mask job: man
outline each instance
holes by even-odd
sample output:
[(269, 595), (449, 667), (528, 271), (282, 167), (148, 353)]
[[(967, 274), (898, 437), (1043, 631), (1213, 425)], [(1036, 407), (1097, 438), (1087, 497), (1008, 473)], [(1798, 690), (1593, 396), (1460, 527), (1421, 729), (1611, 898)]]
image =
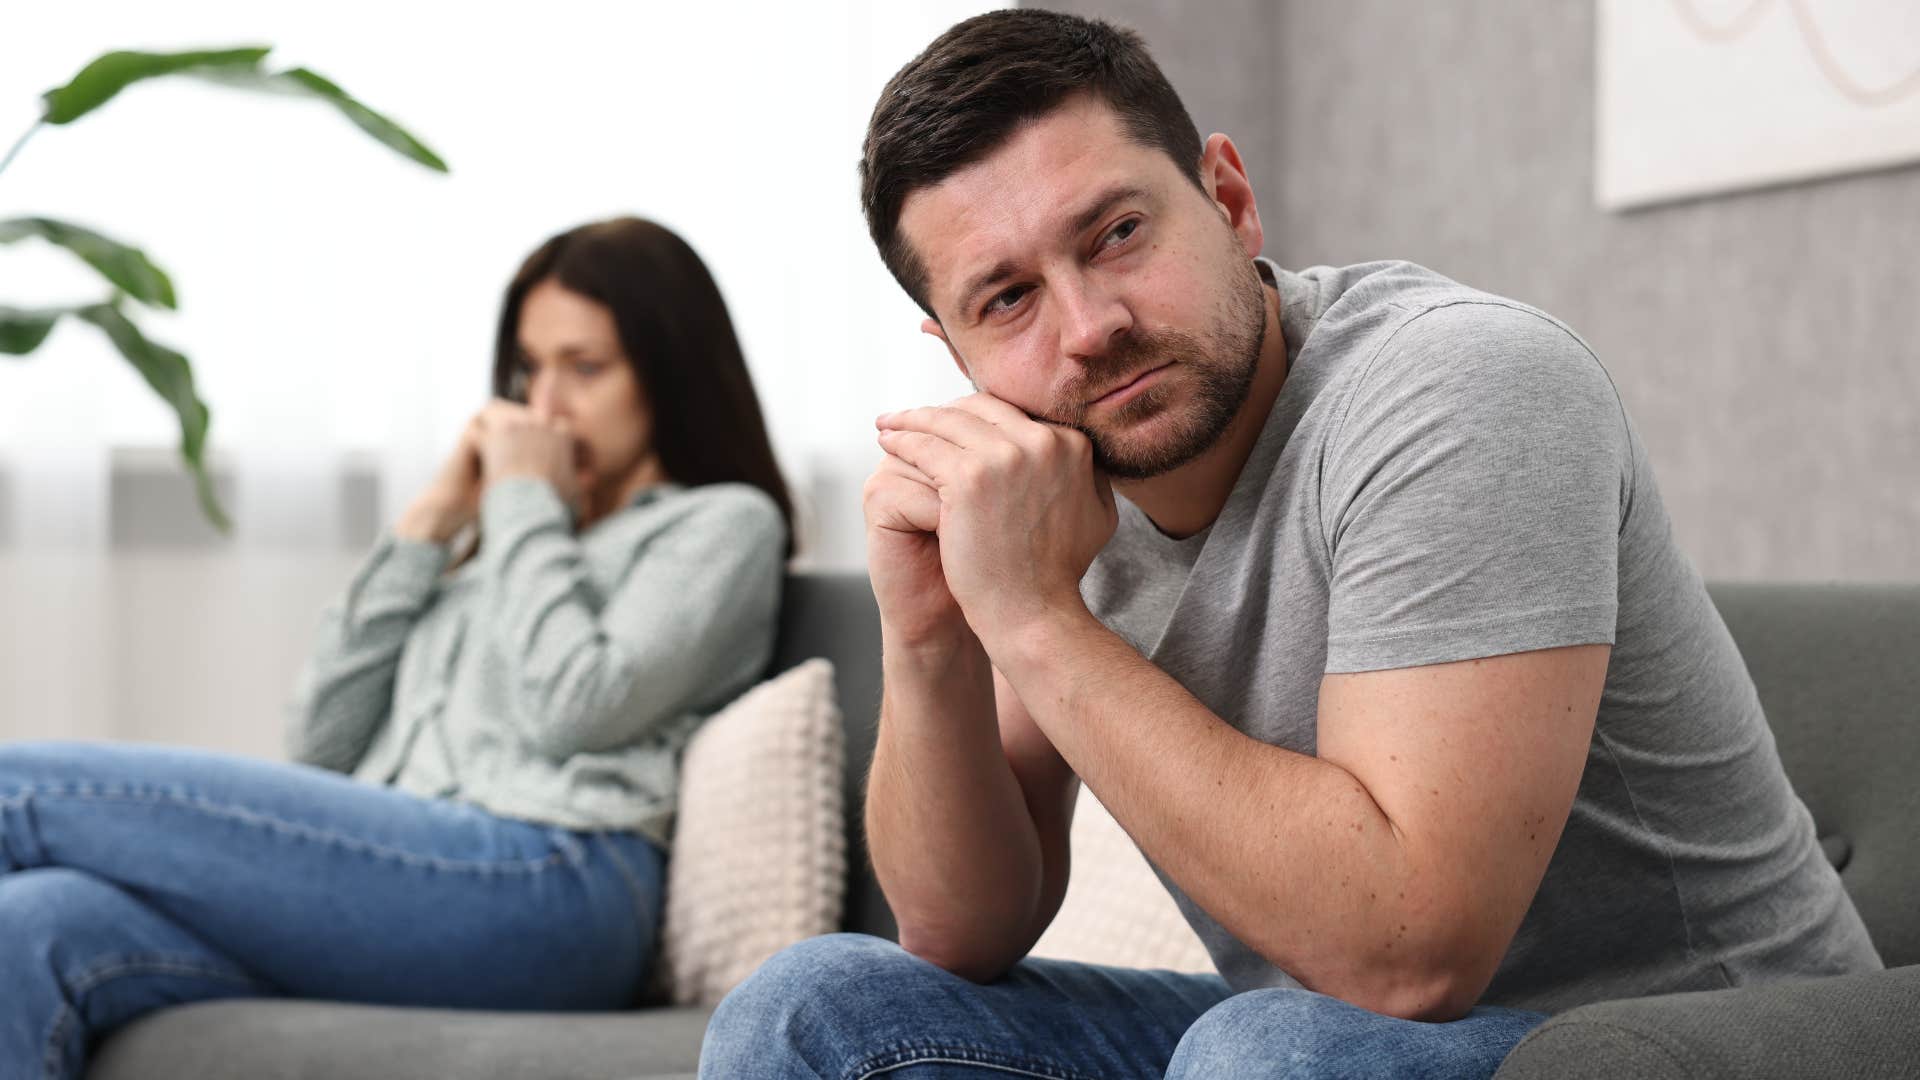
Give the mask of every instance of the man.
[[(851, 936), (823, 937), (777, 957), (722, 1005), (707, 1039), (704, 1075), (765, 1077), (1487, 1075), (1542, 1014), (1596, 999), (1875, 968), (1879, 961), (1781, 770), (1751, 683), (1699, 580), (1675, 547), (1645, 454), (1604, 371), (1577, 336), (1544, 314), (1400, 262), (1291, 273), (1258, 258), (1264, 239), (1250, 182), (1230, 139), (1200, 137), (1138, 38), (1099, 23), (1041, 11), (1000, 11), (958, 24), (895, 77), (874, 112), (863, 157), (863, 201), (881, 254), (980, 393), (878, 420), (883, 461), (865, 489), (871, 577), (882, 620), (886, 690), (866, 810), (872, 863), (900, 924), (900, 945)], [(1091, 787), (1149, 858), (1216, 960), (1218, 978), (1021, 959), (1057, 911), (1069, 877), (1068, 827), (1079, 783)]]

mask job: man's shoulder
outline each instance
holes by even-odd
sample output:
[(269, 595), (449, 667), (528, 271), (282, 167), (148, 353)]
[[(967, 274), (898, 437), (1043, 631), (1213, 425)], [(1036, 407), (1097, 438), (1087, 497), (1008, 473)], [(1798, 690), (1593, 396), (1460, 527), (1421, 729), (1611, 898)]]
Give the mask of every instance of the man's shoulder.
[(1312, 267), (1294, 274), (1289, 286), (1298, 303), (1321, 305), (1302, 351), (1302, 363), (1318, 368), (1345, 416), (1372, 403), (1389, 413), (1398, 426), (1410, 418), (1403, 410), (1417, 400), (1463, 407), (1492, 393), (1506, 395), (1525, 390), (1552, 396), (1568, 393), (1617, 402), (1605, 370), (1588, 344), (1566, 323), (1525, 302), (1469, 286), (1409, 261), (1384, 261), (1344, 267)]
[(1287, 274), (1285, 290), (1297, 306), (1307, 308), (1314, 319), (1309, 347), (1363, 348), (1371, 344), (1370, 353), (1408, 335), (1421, 339), (1507, 333), (1517, 328), (1552, 327), (1571, 337), (1571, 330), (1547, 313), (1524, 302), (1467, 285), (1416, 263), (1403, 260), (1385, 260), (1338, 267), (1315, 266)]
[(1325, 310), (1331, 310), (1337, 305), (1360, 309), (1381, 305), (1417, 306), (1441, 302), (1456, 294), (1480, 294), (1477, 290), (1443, 274), (1409, 260), (1387, 259), (1340, 266), (1315, 265), (1284, 273), (1317, 289), (1325, 303)]

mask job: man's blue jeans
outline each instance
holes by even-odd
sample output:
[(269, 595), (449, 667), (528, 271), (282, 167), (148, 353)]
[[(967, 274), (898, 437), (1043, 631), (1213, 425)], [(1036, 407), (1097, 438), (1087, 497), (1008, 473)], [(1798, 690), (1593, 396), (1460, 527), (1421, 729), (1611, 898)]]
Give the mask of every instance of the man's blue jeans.
[(423, 799), (310, 768), (161, 747), (39, 743), (0, 745), (0, 1079), (79, 1077), (92, 1040), (163, 1005), (217, 998), (287, 996), (387, 1004), (506, 1009), (610, 1009), (631, 1005), (652, 949), (661, 892), (662, 856), (638, 834), (576, 832), (509, 820), (451, 801)]
[(1489, 1077), (1521, 1037), (1545, 1016), (1485, 1006), (1450, 1024), (1427, 1024), (1384, 1017), (1307, 990), (1267, 989), (1234, 995), (1221, 978), (1030, 959), (991, 985), (974, 985), (877, 938), (844, 934), (812, 939), (778, 954), (724, 1000), (708, 1029), (699, 1075), (710, 1080), (866, 1080), (981, 1080), (993, 1076), (1081, 1080), (1272, 1080), (1283, 1077)]

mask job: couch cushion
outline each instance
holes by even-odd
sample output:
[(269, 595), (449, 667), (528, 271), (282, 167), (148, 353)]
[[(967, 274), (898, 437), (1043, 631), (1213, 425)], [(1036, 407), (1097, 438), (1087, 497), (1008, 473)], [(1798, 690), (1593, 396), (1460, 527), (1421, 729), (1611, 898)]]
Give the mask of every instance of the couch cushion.
[(1029, 952), (1033, 956), (1112, 966), (1210, 974), (1216, 970), (1206, 948), (1137, 846), (1090, 789), (1080, 790), (1071, 825), (1072, 872), (1058, 913)]
[(706, 722), (692, 738), (682, 759), (673, 855), (668, 864), (661, 945), (654, 964), (655, 998), (662, 1003), (714, 1006), (766, 960), (792, 944), (839, 930), (846, 876), (846, 821), (842, 803), (843, 734), (830, 661), (814, 657), (757, 686)]
[(1846, 854), (1841, 875), (1886, 964), (1893, 967), (1920, 961), (1920, 850), (1914, 843), (1920, 819), (1920, 625), (1920, 585), (1848, 586), (1721, 584), (1709, 589), (1754, 678), (1787, 774), (1813, 816), (1830, 856)]
[(150, 1080), (159, 1076), (197, 1080), (441, 1080), (519, 1080), (537, 1076), (616, 1080), (693, 1074), (710, 1010), (691, 1008), (603, 1014), (491, 1013), (258, 1000), (196, 1004), (164, 1010), (129, 1026), (101, 1048), (88, 1080)]
[(1910, 1077), (1920, 1050), (1920, 1030), (1911, 1022), (1920, 1008), (1920, 965), (1896, 970), (1724, 990), (1677, 994), (1587, 1005), (1562, 1014), (1528, 1035), (1509, 1055), (1494, 1080), (1611, 1080), (1620, 1076), (1652, 1080), (1730, 1080), (1747, 1077), (1845, 1077), (1849, 1079)]

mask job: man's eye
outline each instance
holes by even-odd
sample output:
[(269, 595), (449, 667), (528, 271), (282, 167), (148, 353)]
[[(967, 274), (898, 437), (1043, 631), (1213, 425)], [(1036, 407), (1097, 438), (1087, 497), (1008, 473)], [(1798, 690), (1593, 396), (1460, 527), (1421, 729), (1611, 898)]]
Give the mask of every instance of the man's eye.
[(1011, 310), (1029, 290), (1029, 286), (1017, 286), (1006, 290), (992, 298), (985, 307), (988, 314)]
[(1108, 246), (1118, 243), (1123, 243), (1136, 232), (1140, 223), (1138, 218), (1131, 218), (1117, 224), (1107, 235), (1106, 242)]
[(604, 368), (603, 363), (590, 361), (579, 361), (572, 365), (573, 371), (580, 376), (589, 377), (599, 374)]

